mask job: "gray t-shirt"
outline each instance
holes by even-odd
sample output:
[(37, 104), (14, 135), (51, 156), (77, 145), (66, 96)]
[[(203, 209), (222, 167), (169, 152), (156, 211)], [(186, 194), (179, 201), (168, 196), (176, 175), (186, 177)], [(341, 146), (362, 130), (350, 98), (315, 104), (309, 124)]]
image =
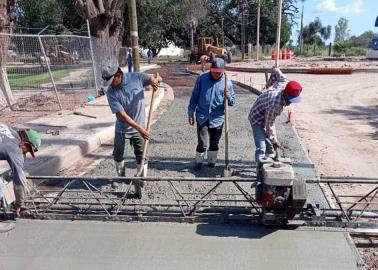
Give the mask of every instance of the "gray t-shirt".
[[(116, 87), (109, 86), (107, 93), (108, 100), (112, 113), (116, 113), (121, 111), (125, 111), (134, 121), (140, 125), (145, 126), (145, 112), (144, 91), (144, 87), (150, 84), (151, 75), (144, 73), (125, 73), (122, 84), (120, 86)], [(115, 128), (116, 132), (124, 133), (127, 135), (133, 135), (137, 133), (137, 131), (117, 117)]]
[(14, 184), (21, 185), (26, 183), (26, 177), (24, 171), (24, 157), (21, 150), (20, 145), (21, 140), (17, 132), (13, 129), (1, 123), (0, 124), (0, 160), (6, 160), (8, 163), (12, 171), (13, 179)]

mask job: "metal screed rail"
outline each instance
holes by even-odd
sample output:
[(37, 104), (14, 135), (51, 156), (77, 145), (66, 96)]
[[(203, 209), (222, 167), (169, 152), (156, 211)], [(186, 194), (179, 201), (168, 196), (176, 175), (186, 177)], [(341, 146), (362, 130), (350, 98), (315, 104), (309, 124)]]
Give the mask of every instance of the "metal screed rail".
[[(145, 178), (135, 177), (76, 177), (54, 176), (30, 176), (29, 179), (39, 183), (27, 198), (26, 203), (28, 210), (23, 213), (23, 218), (46, 219), (66, 219), (132, 221), (204, 222), (251, 223), (260, 223), (261, 207), (256, 203), (254, 189), (256, 182), (256, 178), (199, 178), (149, 177)], [(323, 188), (328, 188), (332, 196), (331, 200), (335, 203), (334, 207), (323, 208), (314, 204), (308, 204), (294, 220), (288, 222), (287, 226), (302, 226), (323, 227), (353, 231), (378, 232), (378, 180), (367, 178), (353, 178), (323, 177), (319, 179), (307, 179), (306, 184), (322, 184)], [(162, 195), (157, 191), (145, 192), (143, 200), (136, 199), (132, 190), (133, 182), (143, 179), (148, 185), (155, 183), (161, 190), (165, 190)], [(370, 187), (369, 192), (362, 196), (350, 195), (343, 193), (337, 195), (334, 185), (363, 184)], [(106, 185), (106, 189), (102, 188), (104, 184), (108, 184), (114, 181), (125, 184), (123, 189), (116, 189)], [(200, 186), (203, 188), (193, 188), (193, 183)], [(222, 186), (227, 188), (227, 192), (223, 192)]]

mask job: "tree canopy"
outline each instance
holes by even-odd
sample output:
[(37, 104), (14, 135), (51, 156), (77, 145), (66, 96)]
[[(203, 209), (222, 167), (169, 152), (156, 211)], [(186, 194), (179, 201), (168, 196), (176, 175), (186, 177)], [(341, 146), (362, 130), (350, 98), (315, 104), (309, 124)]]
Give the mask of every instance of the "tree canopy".
[(346, 40), (349, 36), (348, 24), (348, 20), (345, 18), (341, 17), (338, 21), (337, 26), (336, 24), (334, 28), (335, 30), (335, 38), (334, 40), (335, 42), (342, 41)]

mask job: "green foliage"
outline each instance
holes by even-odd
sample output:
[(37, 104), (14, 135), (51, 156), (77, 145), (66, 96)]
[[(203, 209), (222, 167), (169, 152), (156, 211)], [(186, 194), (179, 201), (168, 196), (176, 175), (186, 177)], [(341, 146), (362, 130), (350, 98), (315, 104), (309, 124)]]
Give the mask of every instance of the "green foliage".
[(349, 41), (340, 40), (334, 44), (334, 52), (340, 54), (345, 54), (352, 46), (351, 42)]
[(338, 20), (337, 26), (336, 24), (335, 27), (335, 42), (342, 41), (347, 39), (349, 35), (348, 24), (348, 20), (342, 17)]
[(319, 18), (317, 18), (312, 22), (311, 22), (303, 28), (303, 38), (304, 44), (310, 44), (323, 45), (325, 44), (325, 40), (329, 39), (329, 38), (331, 34), (331, 29), (332, 29), (330, 25), (326, 26), (323, 26)]
[(350, 39), (350, 41), (354, 47), (370, 48), (372, 43), (372, 39), (373, 39), (375, 35), (373, 31), (367, 31), (365, 32), (359, 36), (352, 36)]
[(17, 2), (14, 8), (16, 27), (23, 28), (32, 28), (27, 30), (23, 30), (23, 32), (34, 33), (38, 33), (39, 31), (47, 26), (52, 30), (59, 32), (63, 31), (67, 28), (73, 28), (71, 27), (79, 28), (84, 22), (75, 11), (73, 1), (61, 0), (22, 0)]

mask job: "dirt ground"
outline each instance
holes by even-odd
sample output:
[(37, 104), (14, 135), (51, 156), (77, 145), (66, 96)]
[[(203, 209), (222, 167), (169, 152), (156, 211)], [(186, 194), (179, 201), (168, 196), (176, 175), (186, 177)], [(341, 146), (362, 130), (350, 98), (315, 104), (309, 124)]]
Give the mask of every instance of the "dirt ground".
[[(378, 157), (378, 76), (374, 73), (355, 73), (351, 75), (320, 75), (298, 74), (287, 74), (288, 78), (299, 82), (303, 85), (302, 102), (285, 109), (286, 115), (291, 110), (291, 121), (296, 128), (306, 148), (319, 176), (352, 177), (367, 177), (377, 179), (378, 173), (377, 161)], [(266, 77), (262, 74), (232, 72), (228, 72), (232, 79), (251, 85), (261, 90)], [(343, 193), (357, 195), (363, 195), (372, 189), (373, 185), (356, 185), (335, 185), (337, 194)], [(356, 68), (373, 68), (378, 66), (378, 61), (371, 61), (336, 63), (316, 61), (316, 66), (332, 66), (336, 67), (349, 66)], [(378, 269), (377, 249), (360, 247), (359, 252), (370, 269)], [(252, 63), (236, 63), (235, 66), (256, 67), (268, 67), (272, 65), (272, 61), (256, 65)], [(303, 60), (301, 66), (313, 66), (314, 63), (307, 63)], [(291, 66), (287, 62), (284, 66)]]

